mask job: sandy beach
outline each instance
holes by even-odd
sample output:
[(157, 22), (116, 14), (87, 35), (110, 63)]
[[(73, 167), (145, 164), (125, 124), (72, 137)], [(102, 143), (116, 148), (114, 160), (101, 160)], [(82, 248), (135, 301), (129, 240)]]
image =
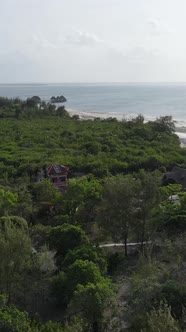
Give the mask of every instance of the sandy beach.
[[(129, 115), (127, 113), (126, 115), (122, 113), (114, 112), (106, 112), (100, 113), (102, 112), (97, 112), (93, 111), (89, 112), (82, 111), (70, 109), (67, 108), (68, 113), (72, 116), (74, 115), (78, 115), (81, 120), (93, 120), (97, 118), (104, 119), (111, 117), (116, 118), (120, 121), (123, 119), (125, 119), (129, 118)], [(134, 117), (130, 115), (130, 119), (132, 117)]]

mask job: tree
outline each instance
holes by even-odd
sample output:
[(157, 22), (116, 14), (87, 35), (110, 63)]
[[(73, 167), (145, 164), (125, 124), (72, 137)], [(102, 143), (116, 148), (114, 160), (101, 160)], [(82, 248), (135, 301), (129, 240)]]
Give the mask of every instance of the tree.
[(36, 224), (30, 228), (30, 232), (29, 232), (34, 248), (39, 249), (45, 245), (48, 241), (49, 231), (50, 233), (51, 227), (52, 226), (45, 226), (41, 224)]
[(33, 331), (34, 332), (65, 332), (63, 328), (62, 327), (61, 323), (51, 322), (53, 321), (48, 321), (47, 323), (39, 325), (38, 327), (37, 325)]
[(154, 309), (148, 314), (147, 315), (147, 328), (141, 330), (141, 332), (169, 332), (180, 332), (182, 331), (180, 327), (178, 322), (175, 320), (171, 314), (171, 308), (166, 304), (161, 304), (159, 309)]
[(3, 332), (31, 332), (30, 321), (26, 312), (18, 310), (19, 309), (12, 305), (10, 306), (7, 305), (7, 301), (6, 297), (1, 295), (0, 298), (0, 331)]
[(17, 195), (9, 191), (5, 191), (4, 189), (0, 189), (0, 211), (1, 215), (7, 215), (10, 211), (12, 207), (14, 207), (17, 202), (18, 198)]
[(21, 107), (21, 105), (16, 105), (15, 108), (15, 118), (18, 119), (19, 119), (22, 112)]
[(175, 121), (173, 121), (172, 116), (161, 116), (151, 123), (153, 128), (157, 131), (164, 133), (166, 133), (171, 134), (175, 132)]
[(159, 202), (159, 191), (160, 177), (155, 174), (141, 170), (137, 175), (136, 175), (140, 182), (140, 186), (138, 194), (138, 205), (134, 226), (135, 233), (139, 236), (139, 239), (141, 243), (141, 247), (143, 248), (144, 239), (145, 240), (147, 240), (147, 236), (150, 235), (149, 231), (150, 231), (149, 227), (148, 222), (153, 211)]
[[(144, 270), (142, 274), (140, 273), (134, 273), (132, 277), (131, 278), (131, 285), (130, 304), (132, 305), (133, 311), (133, 315), (135, 314), (136, 316), (140, 314), (143, 314), (150, 311), (153, 307), (158, 306), (161, 298), (161, 286), (158, 273), (160, 273), (160, 271), (155, 271), (154, 267), (148, 264), (146, 264), (143, 268)], [(134, 320), (134, 316), (132, 316), (132, 320)]]
[(131, 276), (130, 281), (131, 286), (130, 297), (130, 302), (132, 305), (133, 310), (133, 314), (144, 313), (148, 312), (154, 308), (152, 307), (158, 307), (161, 300), (166, 300), (162, 295), (162, 283), (167, 277), (169, 272), (166, 266), (159, 261), (148, 256), (140, 255), (138, 262), (137, 268)]
[(82, 246), (69, 251), (65, 257), (64, 261), (63, 259), (61, 266), (63, 270), (64, 269), (68, 268), (68, 266), (72, 265), (75, 261), (79, 259), (82, 260), (87, 260), (91, 261), (97, 265), (98, 265), (102, 274), (106, 274), (107, 268), (107, 263), (100, 248), (93, 247), (92, 245), (84, 245)]
[[(77, 288), (69, 305), (69, 309), (72, 313), (76, 312), (80, 312), (81, 316), (87, 321), (90, 328), (90, 331), (97, 332), (101, 331), (105, 331), (106, 326), (111, 323), (113, 313), (115, 305), (115, 288), (112, 284), (109, 279), (102, 279), (101, 282), (95, 284), (93, 283), (89, 283), (86, 285), (78, 285)], [(109, 318), (107, 322), (107, 314)]]
[(15, 227), (9, 227), (4, 230), (0, 232), (0, 288), (0, 293), (6, 293), (10, 302), (18, 290), (26, 268), (27, 269), (31, 262), (32, 251), (31, 242), (28, 236), (23, 229)]
[(66, 119), (70, 118), (70, 116), (68, 112), (65, 108), (64, 106), (61, 106), (57, 108), (56, 115), (64, 118), (68, 118)]
[(75, 222), (77, 219), (79, 223), (85, 222), (92, 221), (94, 216), (95, 212), (94, 213), (95, 206), (99, 201), (101, 197), (102, 186), (98, 180), (92, 176), (86, 176), (79, 178), (70, 180), (67, 189), (67, 191), (63, 198), (63, 207), (64, 213), (69, 215), (71, 219), (71, 222)]
[(88, 244), (89, 240), (84, 231), (78, 226), (76, 226), (68, 224), (64, 224), (61, 226), (54, 227), (50, 230), (49, 235), (49, 242), (50, 248), (56, 250), (56, 256), (59, 257), (64, 258), (68, 251), (80, 246), (84, 244)]
[(44, 178), (41, 182), (34, 185), (34, 189), (33, 191), (35, 200), (37, 204), (35, 207), (36, 213), (40, 216), (54, 216), (56, 213), (56, 206), (61, 206), (62, 202), (62, 195), (58, 189), (59, 188), (54, 187), (50, 180)]
[(5, 217), (0, 217), (0, 230), (4, 232), (7, 232), (9, 228), (14, 228), (21, 229), (26, 232), (28, 231), (28, 226), (27, 222), (24, 218), (16, 216), (3, 216)]
[(50, 103), (46, 106), (48, 107), (48, 111), (51, 113), (53, 113), (56, 109), (56, 105), (54, 104), (50, 104)]
[(62, 327), (61, 323), (49, 321), (44, 324), (37, 324), (33, 329), (32, 327), (32, 332), (86, 332), (84, 331), (88, 332), (86, 322), (82, 320), (82, 318), (78, 316), (72, 317), (74, 318), (69, 320), (71, 321), (65, 322), (65, 326)]
[[(156, 227), (159, 232), (165, 232), (166, 235), (171, 238), (175, 238), (177, 235), (182, 234), (186, 231), (186, 193), (179, 191), (181, 192), (177, 192), (177, 193), (179, 197), (179, 201), (175, 203), (170, 200), (166, 200), (162, 202), (160, 207), (158, 208), (156, 212), (155, 223)], [(166, 187), (163, 187), (163, 193), (167, 192), (167, 193), (171, 192), (168, 190), (174, 189), (170, 186), (169, 185), (166, 192)]]
[(32, 217), (33, 209), (33, 202), (31, 194), (27, 191), (29, 190), (24, 186), (19, 186), (19, 188), (16, 193), (17, 197), (17, 202), (14, 208), (14, 214), (21, 217), (25, 218), (28, 220), (30, 220), (31, 215)]
[(90, 262), (87, 260), (84, 261), (80, 260), (76, 260), (68, 269), (66, 273), (64, 272), (60, 272), (57, 276), (53, 277), (51, 285), (51, 292), (56, 301), (59, 305), (67, 305), (71, 299), (75, 290), (76, 290), (78, 284), (85, 285), (89, 283), (96, 283), (100, 282), (103, 278), (101, 275), (99, 268), (92, 262)]
[(41, 100), (39, 96), (34, 96), (30, 98), (27, 98), (26, 103), (28, 107), (34, 107), (41, 103)]
[(52, 185), (51, 181), (48, 180), (48, 179), (44, 179), (39, 183), (38, 183), (34, 186), (35, 196), (37, 201), (40, 202), (47, 202), (56, 203), (61, 202), (62, 198), (62, 196), (58, 189)]
[(100, 224), (106, 232), (111, 234), (112, 238), (117, 241), (123, 241), (125, 248), (125, 254), (127, 257), (127, 244), (129, 232), (131, 228), (134, 221), (134, 217), (136, 213), (137, 203), (137, 195), (139, 188), (139, 181), (135, 179), (131, 176), (119, 176), (121, 175), (108, 179), (105, 183), (103, 189), (103, 197), (102, 201), (98, 210), (98, 217)]

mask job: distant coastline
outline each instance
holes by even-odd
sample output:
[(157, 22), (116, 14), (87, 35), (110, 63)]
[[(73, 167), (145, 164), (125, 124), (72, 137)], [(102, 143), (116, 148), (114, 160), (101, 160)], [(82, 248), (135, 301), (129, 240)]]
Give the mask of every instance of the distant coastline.
[[(70, 116), (77, 115), (79, 116), (80, 120), (95, 120), (96, 118), (105, 119), (111, 117), (115, 118), (119, 121), (121, 121), (124, 119), (128, 119), (137, 116), (137, 114), (132, 116), (128, 114), (118, 113), (113, 112), (111, 113), (99, 113), (94, 111), (90, 112), (81, 111), (77, 110), (71, 109), (66, 108), (66, 109), (70, 115)], [(176, 135), (178, 135), (182, 147), (186, 147), (186, 127), (177, 125), (179, 126), (176, 126)], [(156, 118), (152, 119), (150, 120), (156, 120), (154, 119)], [(148, 120), (144, 119), (147, 121), (150, 121)]]
[(177, 82), (173, 83), (159, 82), (116, 82), (112, 83), (80, 82), (65, 83), (53, 82), (54, 83), (46, 82), (31, 82), (27, 83), (0, 83), (0, 96), (4, 97), (13, 98), (19, 97), (25, 100), (34, 96), (38, 96), (46, 102), (50, 100), (51, 96), (57, 96), (64, 95), (68, 101), (64, 105), (71, 115), (78, 114), (81, 119), (89, 119), (115, 117), (119, 120), (133, 118), (140, 114), (144, 115), (145, 121), (152, 121), (161, 116), (170, 115), (176, 122), (176, 131), (183, 142), (185, 139), (182, 134), (186, 133), (186, 82)]
[[(128, 116), (130, 115), (128, 114), (112, 112), (106, 113), (108, 112), (104, 112), (88, 111), (82, 111), (66, 108), (66, 109), (71, 116), (76, 115), (78, 115), (81, 120), (93, 120), (97, 118), (104, 119), (111, 117), (116, 118), (117, 118), (117, 120), (121, 121), (122, 119), (126, 119), (132, 116)], [(135, 116), (135, 115), (133, 116), (134, 118)]]

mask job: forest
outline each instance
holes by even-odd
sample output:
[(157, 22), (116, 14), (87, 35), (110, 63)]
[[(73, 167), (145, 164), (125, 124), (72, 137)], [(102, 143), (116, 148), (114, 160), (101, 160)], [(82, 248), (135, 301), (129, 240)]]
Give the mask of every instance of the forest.
[[(186, 148), (181, 147), (179, 138), (175, 133), (175, 124), (170, 116), (161, 117), (147, 123), (142, 115), (118, 122), (116, 118), (81, 120), (78, 115), (70, 116), (65, 107), (41, 101), (37, 95), (27, 100), (0, 98), (0, 285), (0, 331), (5, 332), (127, 332), (184, 332), (186, 328), (186, 201), (186, 193), (180, 183), (163, 183), (163, 176), (175, 166), (186, 169)], [(45, 169), (46, 165), (64, 165), (69, 167), (67, 188), (63, 194), (45, 177), (37, 182), (37, 174)], [(173, 200), (174, 194), (179, 199)]]

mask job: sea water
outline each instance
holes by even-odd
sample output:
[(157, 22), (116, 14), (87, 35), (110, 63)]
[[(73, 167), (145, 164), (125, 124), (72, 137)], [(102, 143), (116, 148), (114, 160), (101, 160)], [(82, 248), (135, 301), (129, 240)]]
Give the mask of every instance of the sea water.
[(9, 98), (18, 97), (25, 99), (34, 95), (38, 95), (44, 100), (49, 101), (51, 96), (63, 95), (68, 99), (64, 106), (68, 109), (83, 116), (91, 117), (107, 117), (111, 116), (120, 119), (128, 117), (133, 117), (141, 113), (145, 118), (145, 120), (152, 120), (160, 116), (171, 115), (176, 122), (177, 127), (181, 128), (182, 132), (186, 131), (186, 84), (135, 84), (71, 84), (60, 83), (56, 84), (46, 83), (48, 84), (0, 84), (0, 96), (9, 97)]

